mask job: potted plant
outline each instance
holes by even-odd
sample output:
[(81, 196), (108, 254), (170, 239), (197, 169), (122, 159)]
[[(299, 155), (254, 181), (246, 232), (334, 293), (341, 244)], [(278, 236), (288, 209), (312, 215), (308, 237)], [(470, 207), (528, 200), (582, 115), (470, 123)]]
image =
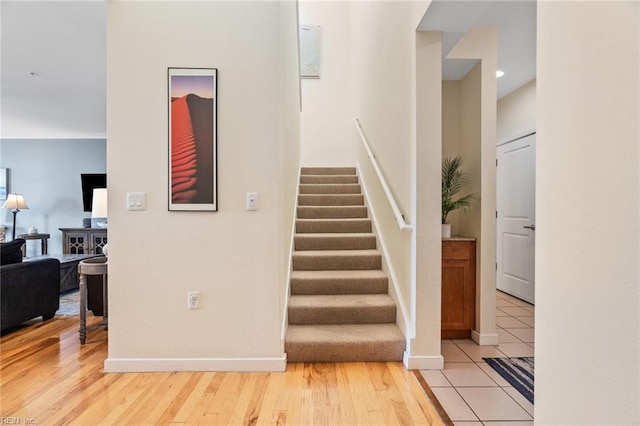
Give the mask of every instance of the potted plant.
[(443, 159), (442, 164), (442, 238), (449, 238), (451, 235), (451, 226), (447, 221), (447, 217), (449, 213), (456, 210), (469, 211), (477, 199), (477, 194), (469, 194), (454, 201), (454, 196), (458, 194), (468, 182), (466, 173), (461, 170), (462, 158), (458, 156), (452, 158), (448, 157)]

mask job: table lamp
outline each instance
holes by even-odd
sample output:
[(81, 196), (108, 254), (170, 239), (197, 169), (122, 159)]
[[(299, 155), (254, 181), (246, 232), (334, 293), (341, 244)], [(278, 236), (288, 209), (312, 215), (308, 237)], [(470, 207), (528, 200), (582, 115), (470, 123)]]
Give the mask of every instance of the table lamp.
[(15, 240), (16, 230), (16, 216), (20, 209), (28, 209), (28, 208), (22, 194), (12, 193), (14, 194), (9, 194), (2, 208), (9, 209), (13, 209), (12, 214), (13, 212), (13, 221), (12, 236), (12, 240)]
[(103, 228), (107, 227), (107, 188), (97, 188), (93, 190), (92, 209), (91, 215), (92, 219), (92, 225), (94, 224)]

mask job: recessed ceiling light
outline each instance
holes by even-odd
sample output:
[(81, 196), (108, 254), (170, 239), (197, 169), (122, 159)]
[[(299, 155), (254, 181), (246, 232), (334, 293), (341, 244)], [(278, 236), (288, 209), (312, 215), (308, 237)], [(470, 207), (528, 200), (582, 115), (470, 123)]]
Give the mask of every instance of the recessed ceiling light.
[(505, 75), (504, 71), (500, 70), (497, 70), (496, 73), (496, 77), (499, 78)]

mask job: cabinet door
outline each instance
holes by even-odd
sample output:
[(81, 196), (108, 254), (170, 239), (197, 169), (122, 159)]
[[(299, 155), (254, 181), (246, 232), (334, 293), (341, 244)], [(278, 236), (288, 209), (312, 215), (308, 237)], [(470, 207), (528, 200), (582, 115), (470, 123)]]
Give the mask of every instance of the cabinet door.
[(470, 330), (474, 328), (475, 312), (474, 308), (475, 298), (475, 285), (470, 285), (471, 279), (470, 263), (468, 259), (443, 259), (442, 264), (442, 303), (441, 328), (444, 330)]
[(87, 232), (65, 232), (65, 254), (90, 254), (90, 245), (89, 236)]
[(107, 231), (91, 231), (91, 246), (92, 254), (101, 254), (103, 253), (102, 249), (107, 242)]

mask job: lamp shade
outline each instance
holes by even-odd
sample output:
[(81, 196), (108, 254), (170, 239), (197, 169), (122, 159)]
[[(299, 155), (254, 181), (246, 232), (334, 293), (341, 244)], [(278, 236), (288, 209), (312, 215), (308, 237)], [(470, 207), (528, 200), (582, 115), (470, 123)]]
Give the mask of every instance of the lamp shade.
[(22, 194), (13, 193), (8, 195), (6, 201), (2, 208), (9, 209), (19, 210), (28, 209), (26, 203)]
[(96, 218), (104, 218), (108, 217), (107, 210), (107, 188), (97, 188), (93, 190), (92, 211), (91, 217)]

